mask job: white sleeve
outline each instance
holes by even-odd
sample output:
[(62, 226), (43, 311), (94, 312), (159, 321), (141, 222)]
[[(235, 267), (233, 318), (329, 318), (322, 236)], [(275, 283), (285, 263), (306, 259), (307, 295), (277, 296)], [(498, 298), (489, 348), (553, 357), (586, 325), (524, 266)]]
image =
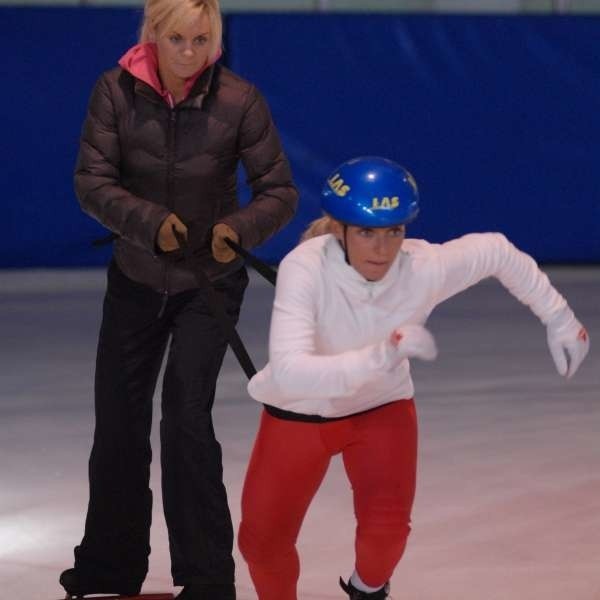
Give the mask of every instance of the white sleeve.
[(375, 344), (333, 355), (317, 354), (316, 345), (318, 304), (320, 293), (319, 274), (298, 259), (284, 259), (279, 268), (270, 332), (269, 349), (269, 363), (272, 377), (278, 389), (285, 397), (296, 398), (305, 396), (314, 400), (326, 398), (345, 397), (351, 394), (374, 377), (386, 371), (386, 358), (383, 344)]
[(532, 257), (516, 248), (502, 233), (483, 233), (466, 235), (438, 246), (439, 251), (440, 277), (436, 305), (487, 277), (496, 277), (514, 297), (529, 307), (536, 316), (545, 324), (567, 310), (571, 312), (565, 300), (551, 284), (546, 274), (541, 271)]

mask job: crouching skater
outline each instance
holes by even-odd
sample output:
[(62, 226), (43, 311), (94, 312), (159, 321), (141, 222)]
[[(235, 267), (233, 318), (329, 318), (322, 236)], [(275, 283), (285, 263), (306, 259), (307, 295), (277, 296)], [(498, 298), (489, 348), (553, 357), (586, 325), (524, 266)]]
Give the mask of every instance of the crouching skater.
[(249, 395), (265, 405), (244, 485), (239, 543), (260, 600), (296, 600), (299, 560), (295, 545), (306, 512), (325, 475), (331, 458), (340, 452), (351, 485), (357, 523), (355, 545), (355, 569), (347, 582), (340, 578), (340, 585), (352, 600), (389, 598), (389, 581), (405, 550), (416, 483), (417, 426), (409, 359), (434, 360), (437, 346), (424, 324), (435, 306), (487, 277), (494, 276), (519, 300), (528, 306), (546, 327), (548, 344), (559, 374), (571, 378), (589, 349), (588, 335), (565, 301), (531, 257), (515, 248), (501, 233), (471, 234), (439, 245), (418, 239), (405, 239), (405, 227), (419, 211), (417, 186), (412, 176), (398, 164), (383, 158), (362, 157), (344, 163), (327, 179), (322, 195), (322, 208), (326, 216), (310, 228), (306, 240), (284, 258), (279, 269), (270, 334), (268, 365), (249, 381)]

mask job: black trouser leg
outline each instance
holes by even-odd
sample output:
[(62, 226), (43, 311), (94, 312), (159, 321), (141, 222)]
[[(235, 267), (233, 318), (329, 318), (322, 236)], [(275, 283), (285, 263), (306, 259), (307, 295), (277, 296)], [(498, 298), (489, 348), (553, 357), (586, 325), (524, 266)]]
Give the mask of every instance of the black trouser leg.
[[(223, 480), (221, 448), (215, 437), (211, 413), (215, 392), (216, 381), (226, 349), (226, 343), (218, 323), (206, 305), (202, 293), (196, 292), (193, 297), (185, 302), (173, 317), (173, 334), (165, 373), (162, 404), (161, 447), (163, 498), (166, 521), (168, 526), (174, 585), (197, 584), (232, 584), (234, 580), (234, 564), (232, 556), (233, 530)], [(222, 294), (229, 316), (236, 321), (248, 278), (244, 269), (217, 282), (216, 287)]]
[(169, 334), (167, 320), (157, 318), (161, 301), (161, 295), (127, 278), (112, 264), (108, 276), (108, 283), (98, 347), (95, 383), (95, 400), (96, 422), (93, 447), (89, 463), (90, 495), (84, 538), (75, 551), (75, 568), (82, 577), (107, 577), (111, 580), (142, 582), (147, 572), (148, 564), (152, 498), (149, 482), (151, 455), (150, 436), (153, 394)]

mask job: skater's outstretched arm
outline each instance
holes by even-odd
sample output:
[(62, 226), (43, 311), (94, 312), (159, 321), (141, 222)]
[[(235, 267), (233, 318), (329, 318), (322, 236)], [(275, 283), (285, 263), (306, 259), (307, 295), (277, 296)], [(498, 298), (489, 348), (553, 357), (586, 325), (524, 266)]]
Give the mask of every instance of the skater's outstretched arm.
[(487, 277), (496, 277), (515, 298), (530, 308), (546, 327), (549, 347), (559, 374), (570, 377), (575, 373), (589, 350), (589, 336), (570, 308), (566, 300), (551, 284), (546, 274), (541, 271), (532, 257), (516, 248), (502, 233), (484, 233), (480, 234), (470, 234), (437, 246), (440, 272), (436, 303), (441, 302)]

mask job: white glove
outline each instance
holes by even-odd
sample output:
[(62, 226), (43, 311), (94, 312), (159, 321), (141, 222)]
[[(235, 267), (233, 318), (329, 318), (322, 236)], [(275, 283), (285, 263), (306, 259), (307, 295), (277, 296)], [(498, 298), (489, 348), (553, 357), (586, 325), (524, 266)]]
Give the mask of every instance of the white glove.
[(435, 341), (431, 333), (424, 327), (420, 325), (405, 325), (392, 331), (388, 339), (383, 342), (385, 350), (386, 360), (388, 368), (392, 369), (396, 367), (406, 358), (418, 358), (424, 360), (434, 360), (437, 355), (437, 349)]
[(563, 311), (560, 315), (547, 323), (547, 342), (557, 370), (559, 374), (568, 378), (573, 376), (589, 351), (590, 342), (588, 332), (574, 316), (571, 310), (567, 308), (567, 311)]

